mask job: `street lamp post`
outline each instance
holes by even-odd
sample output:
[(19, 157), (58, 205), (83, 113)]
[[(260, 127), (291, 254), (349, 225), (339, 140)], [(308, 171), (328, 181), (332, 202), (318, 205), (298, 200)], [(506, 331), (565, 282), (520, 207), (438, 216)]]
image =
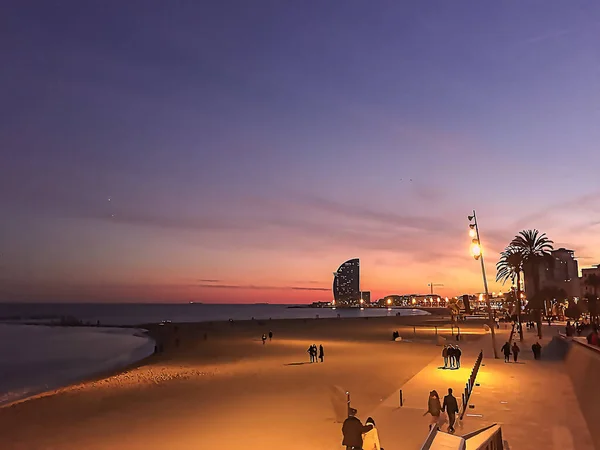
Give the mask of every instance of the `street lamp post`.
[(481, 242), (475, 210), (473, 210), (473, 214), (467, 218), (472, 222), (470, 225), (470, 234), (472, 238), (472, 253), (474, 258), (480, 260), (483, 280), (484, 284), (485, 296), (488, 313), (489, 324), (491, 331), (492, 343), (494, 355), (494, 358), (498, 358), (495, 335), (495, 326), (489, 293), (482, 248), (481, 247)]

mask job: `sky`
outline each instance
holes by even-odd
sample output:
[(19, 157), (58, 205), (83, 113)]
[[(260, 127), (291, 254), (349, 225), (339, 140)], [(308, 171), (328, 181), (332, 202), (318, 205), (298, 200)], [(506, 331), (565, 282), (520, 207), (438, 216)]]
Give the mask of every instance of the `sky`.
[(477, 210), (490, 290), (509, 289), (493, 282), (498, 254), (521, 229), (538, 228), (560, 246), (575, 250), (580, 266), (600, 264), (600, 3), (592, 1), (333, 1), (196, 1), (116, 0), (51, 2), (12, 0), (3, 3), (0, 50), (0, 301), (180, 302), (184, 301), (300, 303), (331, 300), (332, 273), (348, 258), (361, 258), (361, 290), (370, 290), (374, 299), (390, 294), (429, 292), (428, 283), (443, 284), (435, 292), (448, 296), (484, 290), (480, 264), (469, 255), (468, 214)]

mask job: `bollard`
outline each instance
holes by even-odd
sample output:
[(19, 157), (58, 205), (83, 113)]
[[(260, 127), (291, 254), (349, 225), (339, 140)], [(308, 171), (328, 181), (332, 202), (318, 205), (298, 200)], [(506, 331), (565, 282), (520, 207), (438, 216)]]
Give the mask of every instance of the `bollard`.
[(403, 405), (403, 394), (402, 390), (399, 391), (399, 395), (400, 407), (404, 406)]
[(413, 332), (415, 336), (416, 334), (416, 326), (413, 326)]

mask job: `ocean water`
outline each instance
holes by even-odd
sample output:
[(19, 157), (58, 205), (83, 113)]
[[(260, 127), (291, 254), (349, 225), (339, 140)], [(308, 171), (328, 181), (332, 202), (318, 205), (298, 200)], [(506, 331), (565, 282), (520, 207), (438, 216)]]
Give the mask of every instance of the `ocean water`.
[(0, 324), (0, 405), (8, 403), (46, 391), (58, 388), (105, 371), (118, 369), (152, 354), (154, 350), (154, 342), (145, 335), (144, 331), (131, 328), (75, 327), (55, 327), (28, 325), (12, 325)]
[(71, 316), (85, 323), (95, 324), (99, 321), (103, 325), (133, 326), (143, 324), (157, 323), (168, 320), (175, 322), (193, 322), (239, 320), (248, 320), (252, 318), (259, 320), (274, 319), (313, 318), (317, 315), (322, 318), (330, 317), (335, 318), (339, 313), (341, 317), (374, 317), (402, 315), (428, 315), (425, 311), (408, 309), (366, 308), (362, 311), (358, 308), (350, 309), (312, 308), (290, 308), (286, 305), (256, 304), (120, 304), (113, 303), (101, 304), (82, 303), (76, 304), (59, 303), (51, 304), (12, 303), (14, 304), (0, 304), (0, 322), (26, 321), (24, 322), (58, 320), (62, 317)]

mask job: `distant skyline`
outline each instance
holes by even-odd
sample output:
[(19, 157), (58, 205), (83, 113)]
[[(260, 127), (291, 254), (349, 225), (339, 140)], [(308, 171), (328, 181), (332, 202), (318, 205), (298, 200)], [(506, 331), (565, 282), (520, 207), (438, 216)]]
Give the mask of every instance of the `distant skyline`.
[(600, 55), (600, 4), (593, 2), (447, 2), (346, 1), (342, 2), (215, 1), (203, 2), (94, 1), (26, 2), (11, 0), (2, 5), (6, 19), (0, 33), (3, 68), (0, 72), (0, 301), (167, 301), (300, 303), (331, 300), (332, 274), (344, 260), (361, 258), (361, 286), (374, 300), (388, 294), (429, 293), (428, 282), (445, 284), (435, 291), (444, 296), (483, 291), (480, 266), (469, 254), (468, 213), (477, 210), (491, 291), (503, 289), (494, 280), (497, 255), (520, 229), (538, 228), (559, 246), (575, 250), (581, 268), (600, 263)]

